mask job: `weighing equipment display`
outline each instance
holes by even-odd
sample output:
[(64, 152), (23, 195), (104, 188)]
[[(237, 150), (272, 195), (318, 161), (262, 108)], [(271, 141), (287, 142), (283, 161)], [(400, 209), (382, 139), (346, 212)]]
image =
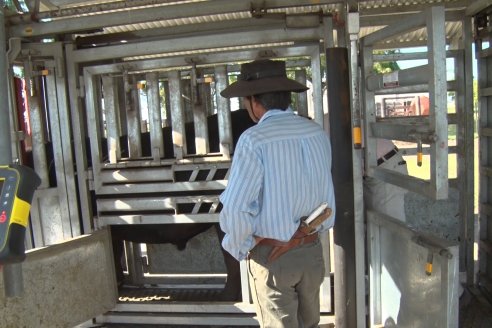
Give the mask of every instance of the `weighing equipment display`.
[(30, 208), (33, 195), (36, 189), (40, 184), (41, 180), (33, 170), (28, 167), (20, 165), (0, 165), (0, 264), (6, 264), (20, 262), (24, 260), (25, 256), (25, 234), (28, 222)]

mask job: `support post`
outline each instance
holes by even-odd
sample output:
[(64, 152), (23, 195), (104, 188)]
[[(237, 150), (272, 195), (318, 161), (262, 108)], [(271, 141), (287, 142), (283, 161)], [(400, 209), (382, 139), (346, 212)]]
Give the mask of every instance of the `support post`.
[(334, 228), (335, 260), (335, 295), (336, 327), (357, 327), (356, 300), (355, 234), (354, 215), (354, 185), (352, 169), (353, 165), (351, 127), (352, 127), (348, 54), (346, 47), (326, 48), (326, 58), (327, 76), (331, 77), (327, 80), (328, 92), (328, 102), (330, 126), (330, 136), (333, 141), (332, 145), (333, 163), (332, 172), (334, 183), (337, 212), (336, 222)]
[[(11, 164), (12, 159), (11, 140), (11, 132), (9, 116), (9, 108), (8, 93), (9, 87), (7, 70), (8, 62), (6, 44), (5, 18), (4, 13), (4, 7), (0, 5), (0, 117), (4, 118), (0, 120), (0, 165), (6, 165)], [(16, 297), (21, 295), (23, 291), (22, 267), (20, 263), (16, 263), (3, 266), (3, 275), (6, 297)]]

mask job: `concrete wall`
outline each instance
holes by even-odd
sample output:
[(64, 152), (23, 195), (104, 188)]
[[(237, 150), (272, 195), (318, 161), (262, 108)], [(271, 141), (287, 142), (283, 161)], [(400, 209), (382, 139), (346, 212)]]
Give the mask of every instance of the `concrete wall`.
[(73, 327), (113, 308), (116, 304), (117, 292), (109, 235), (105, 229), (90, 236), (79, 237), (73, 240), (51, 246), (28, 253), (27, 258), (22, 264), (24, 290), (21, 297), (11, 298), (6, 298), (4, 294), (3, 275), (0, 279), (0, 324), (1, 328), (40, 327), (59, 328)]

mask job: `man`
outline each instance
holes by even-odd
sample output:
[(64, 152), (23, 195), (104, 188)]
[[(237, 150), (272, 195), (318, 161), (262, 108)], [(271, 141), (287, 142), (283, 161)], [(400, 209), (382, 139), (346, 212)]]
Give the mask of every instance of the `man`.
[[(220, 216), (220, 226), (226, 234), (221, 245), (238, 260), (248, 259), (251, 287), (261, 327), (317, 327), (320, 319), (319, 290), (325, 274), (322, 250), (317, 234), (334, 226), (335, 203), (331, 169), (331, 148), (329, 139), (322, 127), (310, 120), (296, 115), (290, 108), (291, 92), (304, 92), (308, 87), (286, 77), (285, 61), (257, 60), (242, 65), (239, 80), (220, 92), (223, 97), (243, 97), (242, 101), (250, 116), (257, 124), (244, 132), (239, 139), (235, 152), (227, 188), (220, 197), (223, 207)], [(333, 211), (330, 216), (324, 212), (323, 221), (312, 234), (300, 229), (301, 218), (307, 216), (323, 202)]]

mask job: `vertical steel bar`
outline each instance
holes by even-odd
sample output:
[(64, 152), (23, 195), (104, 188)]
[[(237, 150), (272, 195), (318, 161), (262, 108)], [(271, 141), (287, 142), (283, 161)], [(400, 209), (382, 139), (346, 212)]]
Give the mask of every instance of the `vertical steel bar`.
[[(304, 117), (308, 117), (308, 109), (307, 92), (303, 92), (301, 93), (297, 93), (295, 94), (297, 101), (296, 109), (299, 115)], [(305, 68), (300, 70), (296, 70), (295, 73), (295, 80), (300, 83), (306, 85), (307, 80), (306, 76), (306, 72)]]
[(359, 27), (359, 16), (357, 12), (349, 12), (347, 17), (350, 46), (350, 64), (349, 68), (350, 80), (351, 116), (352, 134), (353, 177), (354, 185), (354, 218), (355, 248), (355, 264), (356, 304), (357, 322), (360, 326), (365, 320), (366, 294), (365, 296), (365, 248), (364, 237), (365, 233), (364, 218), (363, 183), (363, 157), (361, 147), (355, 147), (356, 141), (354, 138), (354, 128), (360, 128), (360, 116), (359, 63), (358, 43)]
[(338, 141), (332, 143), (333, 164), (332, 171), (334, 181), (337, 215), (334, 231), (335, 253), (335, 295), (336, 327), (357, 327), (355, 277), (355, 259), (354, 210), (353, 167), (351, 125), (350, 90), (348, 54), (347, 48), (326, 48), (327, 83), (328, 88), (329, 120), (337, 123), (330, 126), (330, 139)]
[(321, 80), (321, 61), (319, 47), (315, 47), (315, 49), (311, 56), (312, 82), (312, 92), (314, 112), (314, 121), (322, 126), (323, 126), (323, 114), (324, 116), (323, 107), (322, 85)]
[[(476, 43), (476, 57), (478, 61), (477, 65), (478, 79), (479, 113), (479, 128), (480, 133), (479, 148), (479, 166), (480, 182), (479, 191), (480, 217), (479, 258), (479, 271), (483, 273), (479, 277), (478, 283), (482, 284), (482, 277), (484, 277), (483, 284), (490, 293), (490, 286), (488, 281), (492, 275), (492, 265), (491, 261), (492, 257), (487, 249), (487, 245), (492, 241), (492, 228), (491, 230), (492, 217), (490, 209), (492, 202), (492, 178), (487, 173), (488, 169), (492, 164), (492, 146), (491, 137), (481, 131), (489, 129), (492, 125), (492, 98), (483, 91), (489, 88), (492, 84), (492, 57), (485, 44), (486, 39), (478, 39)], [(489, 21), (487, 28), (491, 27), (490, 15), (488, 15)], [(478, 24), (477, 19), (474, 24)]]
[(164, 156), (163, 130), (162, 129), (161, 106), (159, 92), (159, 84), (157, 72), (153, 72), (146, 75), (147, 87), (148, 107), (149, 113), (150, 139), (152, 156), (155, 162)]
[(206, 110), (205, 100), (206, 98), (203, 92), (201, 78), (199, 71), (198, 71), (194, 65), (190, 72), (191, 78), (191, 95), (193, 118), (195, 134), (195, 144), (196, 154), (201, 155), (207, 154), (209, 152), (208, 131), (207, 119)]
[(86, 69), (84, 73), (85, 97), (87, 113), (87, 120), (89, 123), (89, 133), (91, 153), (92, 167), (94, 178), (94, 189), (97, 191), (103, 185), (98, 177), (101, 171), (102, 162), (101, 149), (101, 133), (100, 124), (102, 123), (99, 119), (100, 115), (98, 113), (100, 112), (98, 94), (96, 89), (97, 85), (96, 77)]
[(72, 236), (77, 236), (82, 234), (78, 206), (77, 188), (75, 180), (76, 175), (75, 172), (73, 148), (73, 131), (70, 125), (71, 120), (70, 115), (67, 96), (67, 87), (66, 72), (64, 64), (64, 59), (63, 44), (60, 42), (53, 45), (52, 53), (54, 58), (55, 76), (55, 83), (57, 92), (56, 97), (59, 111), (58, 116), (60, 121), (61, 145), (63, 153), (64, 173), (65, 177), (64, 180), (66, 191), (68, 210)]
[(184, 108), (182, 96), (181, 80), (179, 71), (174, 71), (169, 74), (169, 88), (171, 109), (172, 131), (172, 136), (174, 147), (174, 154), (177, 159), (181, 159), (187, 154), (186, 139), (185, 129), (184, 112)]
[(228, 83), (227, 67), (222, 65), (215, 67), (215, 89), (217, 108), (217, 114), (219, 135), (220, 151), (225, 158), (230, 159), (233, 151), (232, 129), (230, 107), (230, 103), (229, 99), (220, 96), (220, 92), (227, 87)]
[(56, 86), (53, 62), (47, 62), (44, 68), (49, 67), (49, 74), (45, 76), (46, 98), (47, 96), (46, 102), (47, 106), (46, 110), (48, 114), (51, 134), (51, 139), (53, 150), (53, 156), (57, 185), (57, 190), (59, 206), (62, 231), (64, 240), (65, 239), (73, 237), (68, 204), (68, 196), (66, 186), (66, 179), (64, 157), (64, 153), (62, 145), (62, 137), (57, 96), (57, 90)]
[(458, 276), (459, 276), (459, 246), (452, 246), (446, 249), (450, 252), (452, 257), (448, 258), (445, 256), (439, 256), (439, 260), (441, 268), (441, 287), (442, 321), (441, 323), (442, 327), (451, 328), (458, 328), (459, 320), (459, 298), (457, 294), (459, 282)]
[(117, 163), (121, 158), (119, 123), (118, 117), (119, 111), (117, 90), (115, 87), (115, 78), (111, 76), (103, 76), (102, 81), (104, 96), (104, 104), (106, 120), (107, 140), (107, 148), (109, 160), (110, 163)]
[(82, 100), (79, 93), (80, 86), (83, 80), (79, 79), (78, 68), (78, 64), (73, 63), (71, 54), (73, 50), (73, 45), (68, 45), (65, 47), (68, 88), (70, 103), (70, 109), (71, 125), (72, 131), (77, 131), (73, 135), (75, 147), (75, 156), (77, 171), (78, 193), (80, 210), (82, 221), (82, 229), (81, 233), (88, 233), (92, 231), (92, 212), (90, 204), (90, 198), (89, 183), (87, 173), (87, 152), (85, 119)]
[(128, 158), (136, 158), (141, 157), (141, 119), (139, 107), (138, 94), (139, 90), (137, 89), (136, 78), (133, 73), (130, 77), (127, 72), (124, 73), (125, 101), (125, 107), (127, 120), (128, 154)]
[[(461, 165), (464, 171), (463, 185), (460, 189), (460, 196), (464, 198), (460, 202), (464, 208), (459, 212), (463, 213), (464, 223), (466, 227), (466, 234), (460, 234), (465, 237), (465, 241), (463, 258), (465, 262), (463, 269), (460, 262), (460, 272), (466, 271), (466, 281), (468, 285), (474, 285), (476, 281), (475, 270), (474, 252), (475, 234), (474, 191), (475, 153), (474, 109), (473, 98), (473, 75), (472, 30), (472, 26), (471, 18), (467, 17), (462, 22), (462, 30), (463, 40), (462, 44), (464, 59), (463, 69), (464, 77), (464, 96), (462, 112), (464, 116), (464, 155), (464, 161)], [(460, 260), (462, 256), (460, 253)]]
[(446, 68), (446, 37), (444, 7), (440, 6), (430, 8), (426, 13), (426, 21), (428, 38), (429, 64), (430, 79), (429, 80), (429, 98), (430, 102), (429, 119), (430, 124), (434, 129), (437, 138), (436, 142), (431, 144), (430, 150), (431, 156), (431, 185), (435, 190), (436, 199), (445, 199), (448, 195), (448, 132), (447, 109), (447, 91)]

